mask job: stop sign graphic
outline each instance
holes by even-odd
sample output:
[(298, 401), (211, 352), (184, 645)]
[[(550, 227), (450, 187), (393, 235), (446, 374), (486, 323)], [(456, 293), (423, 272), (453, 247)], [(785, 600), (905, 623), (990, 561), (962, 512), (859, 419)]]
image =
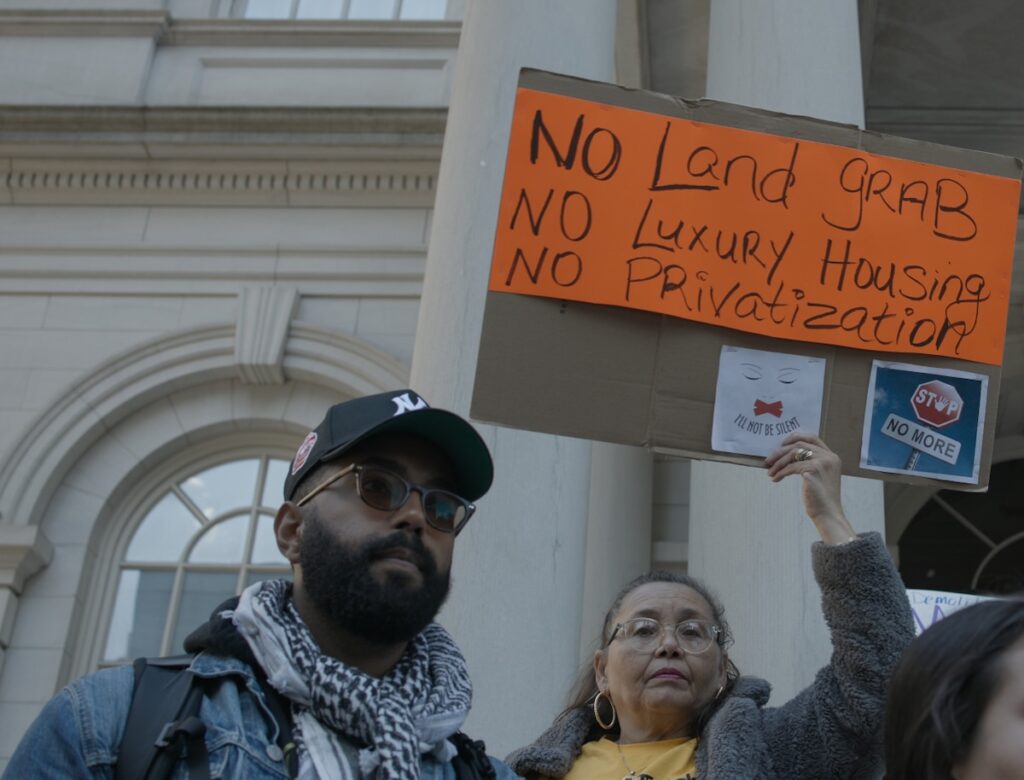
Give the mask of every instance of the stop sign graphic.
[(941, 427), (956, 422), (960, 417), (963, 407), (963, 401), (956, 388), (944, 382), (937, 380), (933, 380), (920, 384), (916, 389), (911, 400), (915, 414), (921, 421), (936, 427)]

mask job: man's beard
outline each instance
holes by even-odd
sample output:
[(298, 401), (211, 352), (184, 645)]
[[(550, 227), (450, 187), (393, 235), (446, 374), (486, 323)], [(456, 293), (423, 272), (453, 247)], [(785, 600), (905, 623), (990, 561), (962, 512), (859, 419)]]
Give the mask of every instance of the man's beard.
[[(300, 561), (305, 589), (312, 603), (338, 626), (366, 640), (384, 643), (406, 641), (414, 637), (432, 621), (446, 599), (449, 588), (449, 571), (439, 572), (436, 563), (418, 536), (400, 531), (368, 542), (357, 548), (347, 547), (330, 534), (316, 512), (307, 515), (300, 545)], [(416, 556), (423, 582), (418, 589), (410, 586), (408, 575), (399, 572), (389, 573), (382, 584), (371, 571), (370, 565), (379, 553), (398, 547), (405, 548)]]

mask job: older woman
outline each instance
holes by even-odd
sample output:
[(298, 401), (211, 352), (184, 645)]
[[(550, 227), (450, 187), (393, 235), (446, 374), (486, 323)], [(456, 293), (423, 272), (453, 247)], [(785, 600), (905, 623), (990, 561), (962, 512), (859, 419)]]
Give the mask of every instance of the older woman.
[(805, 509), (823, 539), (812, 547), (814, 571), (822, 591), (823, 607), (833, 640), (832, 660), (806, 689), (780, 708), (766, 708), (770, 687), (761, 679), (741, 677), (727, 654), (731, 639), (722, 608), (703, 585), (689, 577), (654, 571), (627, 584), (606, 614), (599, 649), (577, 685), (569, 706), (534, 743), (511, 754), (507, 762), (523, 777), (598, 780), (628, 778), (727, 780), (762, 778), (797, 780), (870, 777), (880, 748), (880, 727), (888, 675), (913, 633), (910, 609), (902, 584), (881, 538), (873, 533), (856, 536), (840, 505), (840, 461), (817, 437), (794, 433), (765, 462), (773, 482), (795, 474), (802, 478)]

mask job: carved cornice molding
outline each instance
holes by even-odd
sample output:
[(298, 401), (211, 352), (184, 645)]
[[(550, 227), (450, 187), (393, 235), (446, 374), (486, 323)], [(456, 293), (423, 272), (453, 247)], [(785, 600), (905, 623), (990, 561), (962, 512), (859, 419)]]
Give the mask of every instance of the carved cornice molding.
[(132, 37), (163, 38), (171, 26), (171, 17), (166, 11), (126, 10), (71, 10), (57, 9), (33, 10), (0, 10), (0, 36)]
[(220, 159), (263, 157), (294, 159), (353, 157), (439, 159), (447, 115), (445, 108), (264, 107), (0, 105), (0, 157), (96, 156), (121, 156), (150, 158), (208, 156)]
[(272, 46), (332, 46), (407, 48), (434, 48), (457, 49), (462, 23), (453, 20), (393, 21), (365, 20), (338, 21), (324, 20), (189, 19), (180, 19), (173, 22), (160, 42), (167, 45)]
[(0, 106), (0, 204), (107, 205), (251, 205), (429, 207), (433, 203), (446, 117), (445, 109), (140, 107)]
[(340, 236), (338, 246), (317, 250), (268, 245), (258, 242), (242, 247), (247, 262), (238, 263), (239, 247), (202, 247), (202, 238), (183, 234), (178, 245), (157, 247), (107, 244), (40, 248), (0, 244), (0, 289), (9, 294), (50, 295), (64, 294), (87, 295), (162, 295), (167, 296), (200, 295), (234, 298), (243, 284), (280, 284), (298, 288), (300, 295), (362, 297), (417, 298), (421, 295), (426, 246), (351, 246)]
[(341, 46), (457, 50), (461, 26), (458, 20), (344, 20), (176, 19), (164, 10), (0, 9), (0, 36), (144, 37), (156, 39), (160, 45), (185, 46)]
[(323, 207), (358, 206), (430, 207), (434, 200), (438, 164), (432, 161), (390, 161), (371, 162), (239, 160), (219, 163), (201, 159), (195, 160), (20, 160), (11, 160), (7, 171), (0, 173), (0, 203), (23, 205), (69, 205), (86, 204), (119, 205), (217, 205)]

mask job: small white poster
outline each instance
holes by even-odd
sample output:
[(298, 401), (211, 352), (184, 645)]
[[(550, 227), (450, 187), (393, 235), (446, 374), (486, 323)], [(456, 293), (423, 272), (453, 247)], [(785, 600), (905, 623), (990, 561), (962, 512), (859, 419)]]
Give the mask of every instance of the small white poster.
[(978, 373), (878, 360), (874, 360), (872, 366), (865, 411), (860, 464), (862, 468), (892, 473), (903, 473), (972, 484), (979, 482), (988, 389), (988, 376)]
[(977, 595), (908, 588), (907, 592), (913, 613), (916, 633), (919, 634), (939, 620), (965, 607), (984, 601), (991, 600), (991, 597)]
[(786, 436), (797, 431), (819, 434), (826, 360), (821, 358), (724, 346), (721, 351), (713, 418), (712, 448), (719, 451), (760, 456), (766, 456), (779, 446)]

